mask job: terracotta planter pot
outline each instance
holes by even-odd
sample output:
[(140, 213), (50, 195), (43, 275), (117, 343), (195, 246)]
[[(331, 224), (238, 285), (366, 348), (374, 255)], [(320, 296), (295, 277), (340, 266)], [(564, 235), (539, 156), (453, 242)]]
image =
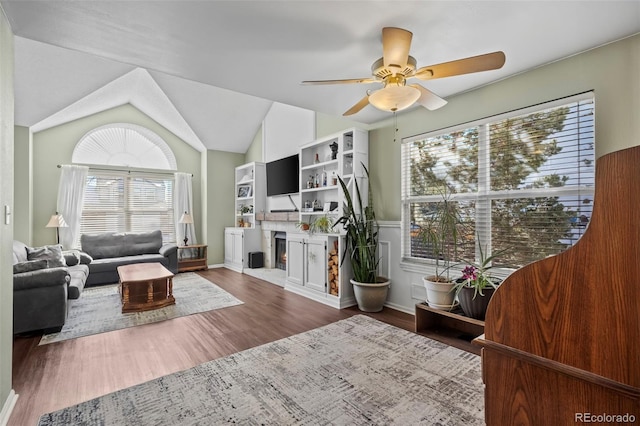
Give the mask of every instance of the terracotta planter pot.
[(359, 309), (364, 312), (378, 312), (382, 310), (383, 306), (386, 301), (390, 284), (390, 280), (384, 277), (378, 277), (378, 283), (361, 283), (357, 282), (352, 279), (350, 280), (353, 286), (355, 298)]
[(474, 300), (475, 289), (470, 287), (462, 287), (458, 294), (458, 298), (461, 307), (466, 316), (476, 319), (484, 321), (489, 302), (495, 291), (495, 288), (487, 288), (483, 289), (484, 296), (482, 296), (478, 293)]

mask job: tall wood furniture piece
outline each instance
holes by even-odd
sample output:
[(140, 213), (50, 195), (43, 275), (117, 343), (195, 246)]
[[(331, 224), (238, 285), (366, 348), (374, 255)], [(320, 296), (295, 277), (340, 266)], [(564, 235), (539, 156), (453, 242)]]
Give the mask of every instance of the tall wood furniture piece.
[(244, 268), (248, 267), (248, 253), (252, 251), (261, 251), (261, 230), (256, 218), (256, 213), (264, 211), (266, 203), (266, 167), (264, 163), (258, 162), (252, 162), (236, 167), (234, 192), (235, 202), (235, 226), (225, 228), (225, 247), (224, 266), (238, 272), (242, 272)]
[(640, 189), (640, 145), (606, 155), (597, 160), (594, 210), (588, 229), (576, 245), (562, 254), (527, 265), (509, 276), (495, 293), (489, 305), (485, 321), (485, 336), (475, 340), (482, 346), (483, 377), (485, 382), (485, 415), (487, 425), (555, 425), (581, 423), (600, 420), (604, 423), (624, 422), (624, 414), (640, 421)]
[(175, 299), (172, 293), (173, 287), (172, 279), (174, 275), (160, 263), (138, 263), (126, 265), (118, 266), (117, 271), (119, 276), (121, 300), (122, 304), (122, 313), (137, 312), (156, 309), (175, 304)]

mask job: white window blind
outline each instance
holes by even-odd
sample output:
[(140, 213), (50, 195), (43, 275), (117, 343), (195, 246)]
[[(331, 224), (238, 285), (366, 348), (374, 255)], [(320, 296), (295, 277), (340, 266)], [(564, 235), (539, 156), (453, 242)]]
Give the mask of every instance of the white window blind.
[(481, 243), (485, 255), (506, 249), (493, 263), (495, 267), (516, 268), (531, 262), (563, 251), (575, 244), (584, 232), (591, 216), (595, 177), (594, 102), (592, 92), (574, 97), (483, 120), (459, 127), (405, 139), (402, 148), (402, 192), (403, 258), (407, 261), (419, 261), (432, 258), (429, 247), (420, 237), (420, 231), (438, 202), (443, 201), (443, 194), (459, 208), (462, 232), (456, 254), (459, 260), (478, 259), (476, 240)]
[(142, 173), (119, 171), (104, 171), (90, 170), (87, 179), (85, 198), (82, 215), (80, 234), (89, 234), (107, 232), (146, 232), (161, 229), (164, 242), (175, 242), (175, 230), (173, 208), (173, 176), (166, 174)]

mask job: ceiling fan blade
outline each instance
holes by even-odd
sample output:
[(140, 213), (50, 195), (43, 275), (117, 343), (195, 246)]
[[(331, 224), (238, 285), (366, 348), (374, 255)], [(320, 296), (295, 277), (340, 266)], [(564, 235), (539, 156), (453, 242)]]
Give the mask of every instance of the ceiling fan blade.
[(341, 84), (364, 83), (366, 84), (371, 83), (375, 83), (379, 81), (373, 78), (361, 78), (359, 79), (352, 79), (330, 80), (306, 81), (304, 81), (300, 84), (311, 85), (322, 85)]
[(405, 68), (407, 64), (412, 37), (412, 32), (403, 29), (391, 27), (385, 27), (382, 31), (383, 57), (383, 62), (385, 67), (392, 67)]
[(369, 104), (368, 95), (364, 97), (357, 103), (344, 113), (343, 112), (343, 116), (347, 116), (352, 115), (358, 112), (362, 109)]
[(442, 107), (447, 104), (446, 100), (440, 97), (431, 91), (418, 84), (411, 84), (410, 86), (415, 88), (420, 91), (420, 96), (416, 102), (420, 104), (426, 108), (430, 110), (435, 110)]
[(434, 79), (485, 71), (497, 69), (501, 68), (505, 62), (505, 54), (501, 51), (490, 53), (439, 64), (422, 67), (415, 72), (414, 77), (424, 80)]

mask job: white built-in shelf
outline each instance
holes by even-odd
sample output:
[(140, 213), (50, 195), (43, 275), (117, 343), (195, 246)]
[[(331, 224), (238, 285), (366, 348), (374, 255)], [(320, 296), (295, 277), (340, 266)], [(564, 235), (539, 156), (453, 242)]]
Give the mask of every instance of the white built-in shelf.
[(338, 164), (338, 159), (334, 159), (336, 160), (330, 160), (301, 167), (301, 171), (309, 170), (326, 167), (333, 166)]

